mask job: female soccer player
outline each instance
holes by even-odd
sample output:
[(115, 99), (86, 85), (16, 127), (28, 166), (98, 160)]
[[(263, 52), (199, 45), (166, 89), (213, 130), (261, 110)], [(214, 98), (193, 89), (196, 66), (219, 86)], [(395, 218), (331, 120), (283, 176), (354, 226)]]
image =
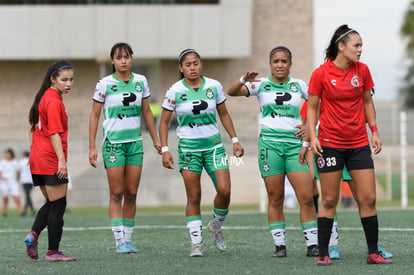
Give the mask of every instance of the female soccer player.
[(223, 232), (221, 228), (229, 211), (230, 195), (230, 178), (225, 150), (221, 138), (216, 119), (216, 111), (223, 125), (233, 142), (233, 154), (237, 157), (243, 156), (244, 151), (239, 143), (232, 121), (225, 104), (225, 98), (222, 86), (218, 81), (201, 75), (202, 65), (200, 55), (193, 49), (186, 49), (179, 54), (179, 69), (182, 75), (182, 79), (176, 82), (166, 93), (160, 122), (159, 131), (162, 148), (162, 162), (164, 167), (173, 169), (173, 159), (168, 147), (168, 124), (174, 111), (176, 112), (178, 123), (177, 134), (179, 141), (178, 153), (179, 157), (178, 166), (184, 180), (187, 196), (186, 220), (192, 243), (191, 256), (202, 256), (202, 226), (200, 206), (201, 194), (201, 186), (200, 179), (203, 166), (212, 180), (217, 192), (214, 201), (213, 219), (208, 225), (208, 230), (214, 234), (216, 248), (221, 251), (226, 251)]
[(74, 76), (72, 66), (68, 61), (60, 60), (51, 64), (48, 69), (41, 86), (35, 98), (29, 113), (29, 121), (32, 135), (31, 148), (29, 162), (34, 186), (39, 186), (46, 200), (45, 204), (41, 207), (36, 216), (32, 228), (32, 232), (27, 235), (24, 241), (26, 246), (26, 254), (33, 259), (38, 259), (38, 253), (37, 246), (39, 235), (46, 226), (48, 227), (48, 239), (49, 243), (48, 250), (45, 260), (50, 262), (63, 261), (75, 261), (75, 258), (66, 256), (59, 250), (59, 246), (63, 229), (63, 216), (66, 208), (67, 180), (67, 146), (68, 120), (65, 108), (62, 99), (62, 94), (66, 94), (70, 92)]
[(8, 205), (9, 197), (12, 197), (16, 205), (19, 214), (23, 216), (23, 213), (21, 205), (20, 198), (17, 176), (19, 169), (18, 163), (15, 159), (15, 155), (13, 150), (10, 148), (4, 152), (4, 158), (0, 162), (0, 186), (1, 192), (3, 196), (3, 216), (7, 218)]
[[(378, 154), (381, 150), (381, 143), (376, 124), (375, 111), (371, 95), (371, 90), (374, 85), (370, 72), (367, 66), (359, 61), (362, 51), (362, 39), (356, 30), (350, 28), (346, 25), (342, 25), (335, 32), (326, 51), (325, 63), (314, 71), (311, 78), (309, 88), (309, 97), (307, 114), (312, 151), (317, 158), (317, 164), (321, 185), (322, 203), (319, 211), (318, 226), (318, 237), (320, 254), (317, 260), (317, 265), (330, 265), (331, 261), (329, 257), (328, 248), (335, 211), (339, 198), (339, 188), (343, 169), (345, 164), (355, 184), (359, 211), (368, 247), (367, 264), (390, 264), (392, 260), (385, 259), (378, 251), (378, 223), (376, 207), (376, 200), (374, 166), (365, 123), (367, 122), (372, 132), (372, 142), (374, 154)], [(320, 106), (318, 138), (316, 136), (315, 129), (318, 118), (317, 113)]]
[(125, 43), (117, 43), (112, 47), (110, 55), (113, 66), (113, 74), (105, 77), (98, 81), (93, 98), (93, 104), (89, 122), (89, 162), (95, 168), (98, 154), (95, 143), (99, 118), (103, 108), (104, 115), (102, 155), (108, 178), (110, 195), (109, 210), (110, 221), (116, 244), (116, 253), (121, 254), (134, 253), (138, 251), (131, 239), (135, 224), (136, 204), (136, 199), (143, 163), (143, 152), (141, 130), (141, 116), (143, 117), (155, 147), (159, 151), (160, 145), (154, 124), (154, 119), (149, 107), (150, 90), (145, 76), (130, 72), (133, 52), (129, 45)]
[(307, 247), (307, 256), (318, 256), (316, 214), (312, 199), (313, 189), (309, 167), (300, 163), (298, 159), (299, 152), (307, 150), (308, 142), (303, 142), (297, 135), (296, 126), (301, 125), (300, 112), (301, 99), (307, 99), (307, 87), (304, 81), (290, 77), (289, 73), (292, 65), (292, 55), (290, 50), (282, 45), (272, 49), (269, 56), (270, 60), (269, 64), (271, 72), (271, 77), (256, 79), (257, 72), (248, 72), (230, 86), (228, 92), (229, 96), (257, 96), (259, 102), (261, 113), (260, 121), (261, 131), (258, 144), (259, 150), (258, 161), (260, 170), (265, 183), (268, 195), (268, 218), (269, 226), (276, 248), (273, 257), (286, 257), (285, 224), (285, 219), (283, 211), (284, 189), (284, 179), (286, 174), (294, 189), (300, 206), (300, 217)]

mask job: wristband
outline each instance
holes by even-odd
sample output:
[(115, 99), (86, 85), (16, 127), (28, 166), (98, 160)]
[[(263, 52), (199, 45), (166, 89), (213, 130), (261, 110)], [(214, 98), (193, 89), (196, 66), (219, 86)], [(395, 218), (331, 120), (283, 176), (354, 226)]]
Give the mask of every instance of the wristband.
[(239, 141), (237, 137), (234, 137), (231, 139), (233, 144), (236, 143), (240, 142)]
[(307, 147), (305, 148), (309, 147), (309, 142), (307, 141), (303, 141), (302, 146), (303, 147)]
[(164, 153), (169, 151), (169, 150), (168, 146), (163, 146), (165, 147), (161, 147), (161, 152)]
[(374, 125), (370, 127), (372, 133), (377, 132), (378, 132), (377, 126), (375, 125)]
[(242, 75), (239, 80), (241, 84), (245, 84), (247, 82), (244, 78), (244, 75)]

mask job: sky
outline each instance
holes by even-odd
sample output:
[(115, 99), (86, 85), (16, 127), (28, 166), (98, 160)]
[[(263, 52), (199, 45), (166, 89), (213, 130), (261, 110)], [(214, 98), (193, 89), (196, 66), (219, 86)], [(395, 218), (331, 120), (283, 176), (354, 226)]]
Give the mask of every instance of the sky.
[(314, 0), (314, 66), (316, 67), (323, 63), (324, 55), (324, 51), (328, 45), (331, 37), (336, 29), (339, 25), (346, 24), (359, 32), (362, 38), (363, 44), (363, 51), (360, 61), (367, 64), (371, 71), (375, 85), (376, 95), (376, 99), (398, 99), (399, 92), (398, 91), (405, 73), (404, 59), (405, 57), (405, 45), (406, 43), (400, 34), (400, 29), (404, 14), (408, 7), (411, 0)]

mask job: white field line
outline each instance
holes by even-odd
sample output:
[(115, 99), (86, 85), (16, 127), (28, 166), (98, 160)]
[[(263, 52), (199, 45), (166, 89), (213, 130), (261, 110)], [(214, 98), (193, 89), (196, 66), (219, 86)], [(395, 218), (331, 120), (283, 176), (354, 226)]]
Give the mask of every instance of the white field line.
[[(185, 225), (138, 225), (133, 228), (138, 229), (186, 229)], [(64, 231), (94, 231), (107, 230), (111, 230), (111, 226), (100, 226), (98, 227), (64, 227)], [(223, 230), (269, 230), (268, 226), (223, 226)], [(382, 231), (405, 232), (414, 232), (414, 228), (388, 228), (380, 227), (379, 230)], [(31, 229), (0, 229), (0, 233), (8, 233), (27, 232)], [(362, 231), (362, 227), (339, 227), (339, 231)], [(286, 227), (286, 230), (302, 230), (302, 227)]]

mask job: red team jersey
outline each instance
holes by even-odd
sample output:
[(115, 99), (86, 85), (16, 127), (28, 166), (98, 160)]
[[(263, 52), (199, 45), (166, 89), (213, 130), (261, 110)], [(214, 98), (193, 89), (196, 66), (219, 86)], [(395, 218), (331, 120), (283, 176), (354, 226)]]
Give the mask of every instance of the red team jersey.
[(330, 59), (313, 72), (310, 81), (308, 92), (321, 98), (318, 136), (321, 146), (340, 148), (354, 148), (369, 145), (368, 135), (366, 128), (363, 96), (363, 92), (371, 90), (374, 85), (369, 69), (365, 64), (360, 62), (354, 63), (348, 68), (345, 71), (335, 66)]
[(56, 91), (50, 88), (45, 91), (45, 93), (39, 103), (39, 121), (33, 133), (30, 157), (29, 161), (32, 174), (45, 175), (54, 175), (58, 170), (58, 161), (57, 156), (52, 146), (50, 135), (59, 133), (61, 138), (65, 159), (67, 159), (67, 145), (68, 123), (68, 119), (61, 95)]

